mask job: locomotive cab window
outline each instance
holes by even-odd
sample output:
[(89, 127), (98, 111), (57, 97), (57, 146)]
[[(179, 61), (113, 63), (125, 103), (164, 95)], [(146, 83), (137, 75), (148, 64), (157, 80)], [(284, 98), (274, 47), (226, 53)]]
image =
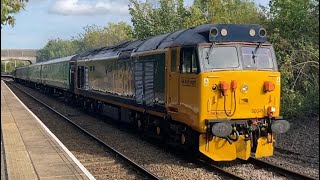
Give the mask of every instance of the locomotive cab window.
[(198, 68), (197, 55), (195, 49), (196, 48), (190, 47), (186, 48), (183, 48), (181, 52), (181, 62), (182, 66), (181, 72), (184, 73), (198, 73)]
[(223, 69), (238, 68), (239, 66), (239, 60), (237, 50), (237, 48), (233, 46), (214, 46), (214, 45), (210, 47), (204, 47), (201, 51), (200, 49), (200, 54), (203, 64), (204, 62), (204, 67), (206, 70)]
[(251, 68), (258, 69), (273, 69), (273, 62), (272, 53), (270, 49), (271, 48), (263, 47), (242, 47), (242, 55), (243, 65), (245, 69), (253, 69)]

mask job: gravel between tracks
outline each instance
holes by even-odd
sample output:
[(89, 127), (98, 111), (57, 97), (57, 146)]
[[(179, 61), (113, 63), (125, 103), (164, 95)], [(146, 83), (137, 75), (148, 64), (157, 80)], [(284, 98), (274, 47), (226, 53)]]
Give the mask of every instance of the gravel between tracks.
[(293, 155), (283, 154), (276, 152), (273, 157), (268, 158), (264, 158), (264, 160), (271, 162), (303, 174), (306, 174), (315, 178), (319, 179), (319, 117), (315, 117), (301, 120), (297, 119), (290, 122), (291, 126), (289, 131), (285, 134), (279, 135), (276, 138), (276, 146), (280, 148), (292, 151), (302, 155)]
[[(84, 125), (89, 130), (93, 132), (100, 138), (105, 140), (109, 144), (113, 146), (130, 158), (135, 159), (137, 163), (143, 165), (152, 172), (161, 176), (165, 179), (223, 179), (214, 173), (199, 167), (195, 164), (183, 161), (171, 154), (166, 152), (162, 149), (158, 149), (154, 146), (145, 141), (144, 141), (129, 133), (122, 131), (117, 128), (84, 113), (75, 108), (66, 105), (62, 105), (61, 102), (42, 94), (38, 92), (22, 86), (27, 91), (41, 99), (51, 106), (56, 108), (60, 112), (68, 116), (72, 119), (77, 121), (77, 123)], [(228, 163), (224, 166), (222, 162), (223, 168), (247, 179), (285, 179), (284, 177), (271, 173), (266, 170), (255, 167), (250, 164)], [(304, 168), (293, 162), (287, 166), (293, 170)], [(285, 164), (287, 163), (287, 159), (275, 158), (276, 162)], [(87, 122), (91, 122), (89, 126)]]

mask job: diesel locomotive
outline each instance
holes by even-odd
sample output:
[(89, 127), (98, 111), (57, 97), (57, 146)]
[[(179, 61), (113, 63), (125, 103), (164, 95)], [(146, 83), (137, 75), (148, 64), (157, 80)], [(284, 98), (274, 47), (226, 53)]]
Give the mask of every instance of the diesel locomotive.
[(280, 103), (281, 79), (273, 47), (266, 39), (266, 30), (259, 25), (221, 24), (206, 24), (144, 39), (126, 42), (115, 46), (96, 49), (72, 56), (42, 62), (15, 69), (15, 80), (47, 92), (63, 94), (66, 100), (82, 106), (91, 111), (104, 114), (120, 121), (131, 123), (137, 128), (139, 133), (148, 133), (162, 138), (167, 143), (181, 146), (187, 148), (196, 148), (201, 153), (215, 161), (231, 161), (237, 158), (247, 160), (253, 152), (256, 158), (272, 156), (276, 134), (284, 133), (288, 131), (290, 124), (280, 116)]

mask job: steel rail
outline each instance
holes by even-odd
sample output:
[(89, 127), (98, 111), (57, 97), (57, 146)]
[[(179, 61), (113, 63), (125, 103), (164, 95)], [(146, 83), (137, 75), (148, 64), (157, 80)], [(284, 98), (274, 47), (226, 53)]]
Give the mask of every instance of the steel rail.
[(245, 162), (251, 163), (255, 165), (259, 166), (263, 168), (269, 168), (273, 170), (274, 172), (278, 173), (287, 177), (289, 176), (294, 179), (309, 180), (315, 180), (317, 179), (300, 173), (296, 172), (283, 168), (282, 167), (268, 162), (251, 157)]
[(236, 180), (243, 180), (245, 179), (233, 173), (227, 171), (223, 169), (218, 166), (213, 164), (201, 159), (198, 159), (196, 162), (201, 165), (206, 167), (208, 169), (212, 168), (217, 172), (223, 175), (228, 177), (229, 178)]
[(10, 82), (6, 81), (18, 89), (22, 92), (41, 104), (61, 117), (66, 120), (73, 125), (90, 137), (97, 141), (97, 142), (111, 151), (117, 156), (119, 157), (131, 166), (137, 171), (141, 173), (147, 178), (151, 179), (155, 179), (160, 180), (161, 178), (151, 172), (135, 162), (120, 152), (118, 151), (113, 147), (107, 144), (86, 130), (75, 123), (67, 117), (62, 114), (43, 102), (30, 94), (26, 92), (14, 84)]
[(277, 147), (274, 147), (275, 150), (280, 153), (285, 154), (298, 156), (302, 156), (310, 158), (315, 158), (317, 157), (307, 155), (300, 153), (285, 149)]

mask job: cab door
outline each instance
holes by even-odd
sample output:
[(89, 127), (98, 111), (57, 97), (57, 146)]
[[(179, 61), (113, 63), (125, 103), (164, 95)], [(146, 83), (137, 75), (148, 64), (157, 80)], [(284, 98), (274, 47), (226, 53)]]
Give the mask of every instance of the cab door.
[(180, 64), (180, 48), (176, 48), (170, 48), (168, 55), (167, 68), (167, 93), (167, 97), (168, 111), (174, 112), (178, 112), (178, 105), (180, 104), (179, 93), (179, 88), (180, 74), (179, 70)]
[(182, 47), (180, 51), (180, 60), (179, 93), (179, 101), (180, 105), (178, 109), (179, 111), (179, 117), (178, 121), (180, 121), (192, 127), (192, 126), (196, 125), (199, 113), (199, 99), (200, 95), (199, 86), (200, 83), (199, 78), (199, 68), (197, 55), (196, 48), (192, 46), (188, 46), (186, 47)]

